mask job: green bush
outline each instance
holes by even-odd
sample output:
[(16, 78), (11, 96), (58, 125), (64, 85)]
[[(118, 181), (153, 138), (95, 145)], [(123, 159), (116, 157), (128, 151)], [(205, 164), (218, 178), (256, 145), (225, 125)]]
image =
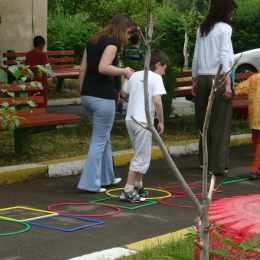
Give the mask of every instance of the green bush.
[(237, 53), (257, 48), (260, 48), (260, 35), (259, 31), (260, 25), (260, 16), (259, 9), (260, 1), (258, 0), (244, 1), (246, 0), (237, 0), (238, 7), (237, 13), (232, 23), (233, 25), (233, 31), (232, 40), (234, 49), (234, 53)]
[(87, 42), (89, 39), (99, 28), (97, 24), (92, 22), (88, 21), (88, 16), (80, 13), (75, 15), (76, 16), (71, 16), (67, 14), (59, 13), (53, 12), (55, 13), (49, 13), (48, 22), (48, 50), (58, 50), (63, 47), (66, 50), (75, 50), (75, 64), (80, 64), (81, 62), (83, 52)]
[(188, 12), (180, 12), (176, 10), (171, 4), (162, 6), (157, 12), (156, 15), (156, 20), (154, 30), (156, 37), (165, 33), (165, 35), (154, 43), (153, 48), (164, 50), (163, 51), (168, 54), (175, 67), (183, 69), (184, 64), (184, 60), (183, 49), (185, 37), (185, 31), (189, 32), (188, 33), (189, 39), (187, 47), (187, 51), (189, 54), (189, 65), (191, 66), (192, 59), (195, 45), (196, 37), (196, 32), (199, 26), (204, 19), (205, 15), (204, 13), (199, 13), (194, 7)]

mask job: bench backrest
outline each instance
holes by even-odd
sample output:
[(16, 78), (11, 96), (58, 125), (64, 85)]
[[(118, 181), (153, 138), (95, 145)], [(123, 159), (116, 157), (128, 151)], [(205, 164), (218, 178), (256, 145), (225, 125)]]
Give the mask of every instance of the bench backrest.
[[(18, 113), (16, 114), (20, 116), (38, 114), (41, 112), (43, 114), (42, 108), (36, 108), (38, 107), (36, 106), (44, 103), (44, 97), (38, 93), (40, 89), (39, 87), (34, 88), (29, 84), (31, 83), (27, 83), (23, 84), (11, 84), (7, 86), (0, 84), (0, 105), (1, 107), (3, 102), (8, 102), (9, 106), (13, 106), (18, 110), (29, 110), (26, 112), (21, 113), (23, 114)], [(36, 107), (30, 107), (27, 102), (27, 101), (31, 101), (35, 103)], [(5, 93), (6, 91), (15, 93), (13, 98)]]
[[(45, 52), (48, 57), (48, 60), (51, 65), (53, 69), (65, 69), (74, 68), (74, 50), (68, 50), (64, 51), (49, 51)], [(9, 52), (7, 53), (3, 53), (3, 57), (5, 58), (3, 62), (5, 66), (17, 65), (17, 60), (20, 64), (24, 64), (25, 60), (25, 55), (26, 57), (27, 52)]]
[[(175, 84), (175, 97), (192, 97), (191, 93), (192, 83), (192, 72), (190, 71), (184, 71), (186, 72), (182, 72), (177, 78), (177, 80)], [(235, 74), (235, 80), (237, 81), (241, 80), (245, 80), (255, 73), (238, 73), (240, 74)]]

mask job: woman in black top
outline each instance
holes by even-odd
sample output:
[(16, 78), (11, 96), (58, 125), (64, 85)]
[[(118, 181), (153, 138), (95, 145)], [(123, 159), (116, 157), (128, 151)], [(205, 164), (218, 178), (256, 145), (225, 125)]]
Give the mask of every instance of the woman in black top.
[(130, 68), (120, 68), (116, 67), (118, 60), (118, 54), (127, 43), (131, 33), (135, 28), (134, 22), (126, 14), (119, 14), (112, 19), (107, 26), (93, 35), (87, 44), (84, 52), (80, 68), (79, 80), (81, 95), (81, 101), (84, 108), (93, 127), (92, 140), (89, 149), (85, 165), (78, 186), (79, 192), (105, 192), (106, 189), (100, 187), (119, 183), (122, 178), (115, 178), (114, 173), (112, 157), (112, 152), (110, 140), (110, 132), (113, 125), (115, 113), (115, 86), (113, 76), (120, 75), (129, 78), (134, 71)]

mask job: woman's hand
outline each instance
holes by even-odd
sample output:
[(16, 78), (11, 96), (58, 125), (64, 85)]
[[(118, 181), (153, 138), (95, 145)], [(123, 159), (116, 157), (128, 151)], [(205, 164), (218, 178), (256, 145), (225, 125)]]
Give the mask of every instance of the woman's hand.
[(125, 70), (125, 72), (124, 76), (128, 79), (132, 76), (131, 75), (136, 71), (132, 69), (133, 68), (127, 67), (123, 70)]
[(192, 78), (192, 85), (191, 94), (196, 97), (196, 93), (197, 83), (197, 78)]
[(225, 77), (226, 82), (225, 89), (226, 90), (224, 94), (222, 95), (224, 99), (228, 100), (229, 99), (232, 97), (231, 81), (231, 79), (230, 74), (227, 74)]
[(225, 86), (226, 90), (225, 93), (222, 95), (224, 99), (228, 99), (227, 100), (231, 98), (232, 96), (231, 83), (226, 83), (226, 88)]

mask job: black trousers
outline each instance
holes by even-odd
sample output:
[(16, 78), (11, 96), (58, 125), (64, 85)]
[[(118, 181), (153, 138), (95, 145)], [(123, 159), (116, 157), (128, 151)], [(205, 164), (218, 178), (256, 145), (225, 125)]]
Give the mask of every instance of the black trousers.
[[(212, 108), (208, 131), (208, 170), (217, 173), (224, 173), (226, 166), (228, 169), (229, 161), (230, 136), (231, 132), (232, 108), (232, 98), (228, 100), (224, 99), (222, 96), (225, 91), (225, 85), (223, 85), (216, 93), (213, 103)], [(203, 128), (206, 111), (208, 102), (208, 98), (210, 94), (213, 85), (212, 80), (216, 75), (199, 75), (197, 79), (197, 88), (196, 92), (197, 108), (199, 129), (202, 134)], [(203, 158), (202, 141), (200, 135), (199, 150), (199, 157), (200, 165), (203, 165)]]

